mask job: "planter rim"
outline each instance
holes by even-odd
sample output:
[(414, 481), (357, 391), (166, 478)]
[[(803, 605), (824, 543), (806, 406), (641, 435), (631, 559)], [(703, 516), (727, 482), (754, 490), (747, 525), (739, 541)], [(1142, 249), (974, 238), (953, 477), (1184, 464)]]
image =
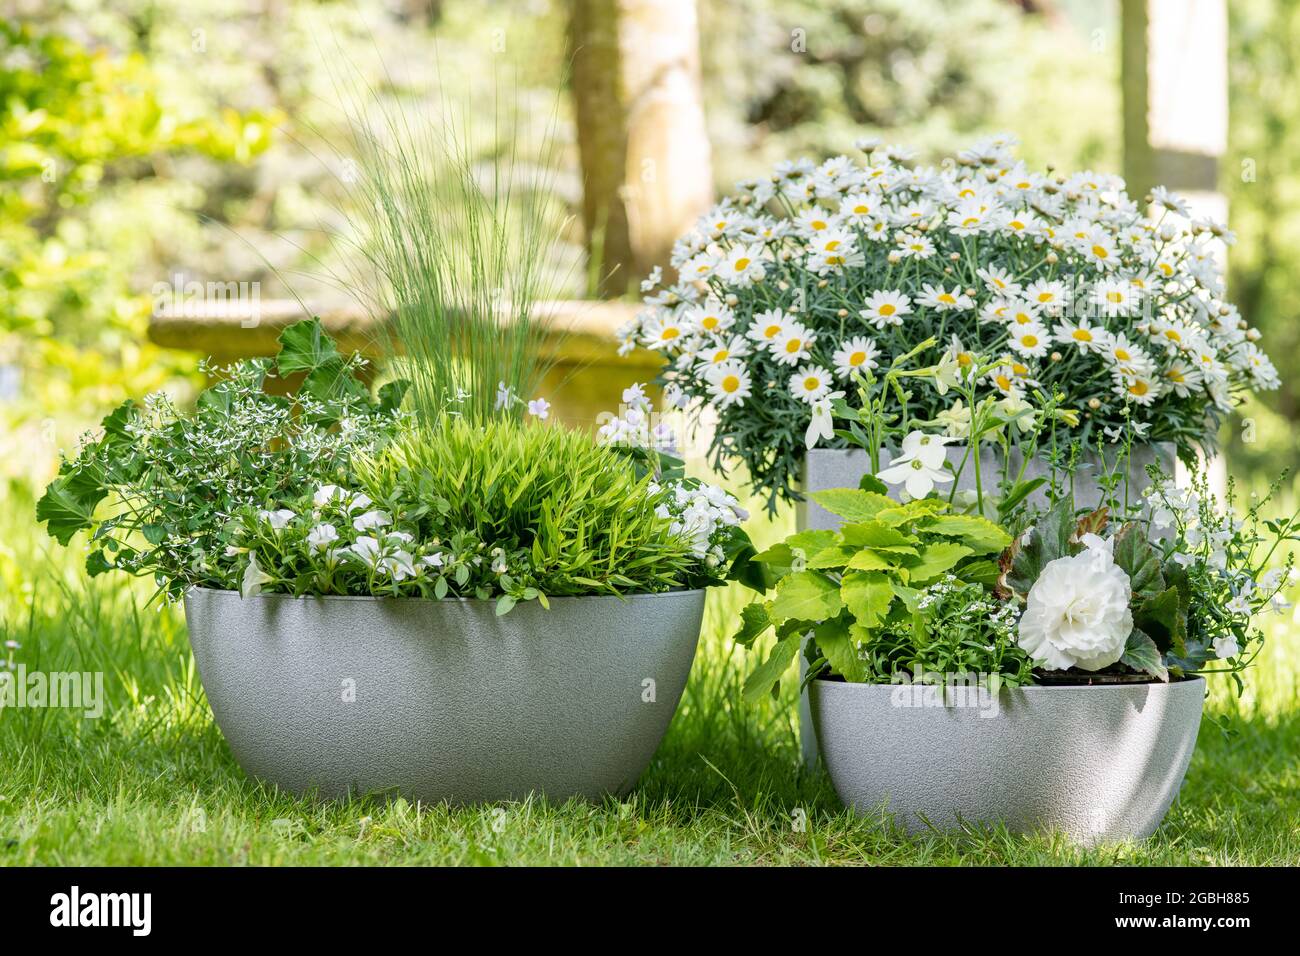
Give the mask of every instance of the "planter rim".
[[(1182, 679), (1166, 682), (1155, 680), (1143, 682), (1095, 684), (1032, 684), (1010, 689), (1016, 692), (1024, 692), (1032, 694), (1063, 692), (1126, 690), (1130, 691), (1136, 688), (1161, 687), (1171, 688), (1187, 684), (1206, 683), (1202, 675), (1193, 675)], [(902, 686), (916, 686), (911, 684), (873, 683), (861, 683), (815, 678), (811, 683), (826, 686), (837, 686), (862, 689), (873, 688), (891, 689)]]
[[(391, 602), (424, 603), (442, 605), (453, 603), (486, 606), (495, 606), (496, 598), (483, 599), (451, 596), (441, 599), (412, 596), (370, 595), (327, 595), (311, 594), (295, 595), (282, 592), (262, 592), (245, 598), (237, 590), (204, 587), (199, 585), (191, 585), (185, 589), (185, 593), (199, 592), (216, 596), (233, 596), (241, 600), (278, 599), (297, 601), (362, 602)], [(625, 603), (634, 598), (641, 599), (679, 597), (707, 592), (706, 588), (672, 590), (660, 592), (635, 592), (623, 594), (603, 594), (546, 596), (549, 602), (562, 602), (600, 599), (615, 600)]]

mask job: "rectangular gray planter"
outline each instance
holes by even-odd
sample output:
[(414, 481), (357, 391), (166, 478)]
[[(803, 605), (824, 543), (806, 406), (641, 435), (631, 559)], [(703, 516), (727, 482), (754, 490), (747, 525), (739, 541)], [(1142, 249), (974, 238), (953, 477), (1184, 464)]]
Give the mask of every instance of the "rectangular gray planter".
[[(863, 450), (812, 449), (806, 455), (803, 466), (801, 488), (804, 494), (832, 488), (857, 487), (860, 480), (870, 469), (869, 456)], [(1149, 483), (1145, 470), (1149, 463), (1159, 463), (1167, 473), (1174, 474), (1177, 461), (1175, 447), (1170, 443), (1134, 447), (1129, 470), (1129, 493), (1136, 498)], [(1101, 472), (1101, 463), (1095, 452), (1086, 455), (1074, 477), (1075, 498), (1080, 507), (1094, 505), (1100, 501), (1101, 491), (1096, 479)], [(807, 498), (796, 506), (797, 529), (837, 529), (841, 520)], [(807, 691), (801, 694), (799, 708), (801, 749), (805, 764), (815, 763), (818, 757), (818, 748), (809, 705)], [(1002, 468), (1001, 456), (989, 448), (982, 451), (981, 474), (986, 489), (995, 488)], [(975, 477), (973, 463), (968, 462), (956, 485), (959, 490), (975, 490)], [(1025, 468), (1025, 480), (1047, 475), (1049, 470), (1041, 460), (1030, 460)], [(954, 446), (947, 449), (949, 462), (955, 467), (960, 463), (964, 449)], [(1029, 496), (1028, 501), (1035, 505), (1045, 504), (1046, 496), (1041, 488)], [(888, 451), (881, 451), (881, 469), (888, 466), (890, 459)], [(805, 673), (806, 660), (800, 655), (800, 677)], [(1012, 466), (1018, 473), (1020, 461), (1012, 461)]]

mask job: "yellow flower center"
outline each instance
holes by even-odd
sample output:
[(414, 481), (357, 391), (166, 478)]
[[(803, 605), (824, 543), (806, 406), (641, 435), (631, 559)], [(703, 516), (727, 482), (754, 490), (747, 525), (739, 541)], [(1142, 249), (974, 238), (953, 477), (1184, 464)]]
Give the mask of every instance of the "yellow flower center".
[(782, 327), (778, 324), (769, 324), (763, 331), (763, 335), (764, 339), (770, 340), (780, 333)]
[(862, 351), (855, 351), (849, 357), (848, 364), (853, 367), (861, 366), (866, 360), (866, 353)]
[(719, 383), (723, 391), (729, 394), (736, 392), (740, 386), (740, 380), (738, 376), (731, 374), (723, 377)]
[(1025, 347), (1032, 348), (1037, 346), (1039, 342), (1039, 338), (1031, 333), (1028, 333), (1022, 336), (1021, 342)]
[(885, 303), (878, 307), (879, 314), (883, 316), (888, 316), (893, 315), (897, 311), (896, 306), (891, 303)]
[(1118, 348), (1114, 352), (1114, 357), (1118, 360), (1124, 362), (1131, 361), (1131, 354), (1126, 349)]
[(714, 353), (712, 361), (715, 364), (719, 364), (728, 359), (730, 355), (729, 349), (721, 349)]
[(870, 208), (862, 203), (853, 208), (854, 214), (861, 215), (866, 215), (870, 213)]
[(962, 220), (962, 225), (965, 227), (970, 227), (979, 223), (979, 217), (969, 216)]
[(995, 382), (1000, 389), (1004, 391), (1010, 391), (1012, 387), (1012, 380), (1004, 373), (999, 373), (995, 378)]
[(944, 292), (937, 297), (939, 301), (948, 304), (954, 304), (956, 301), (955, 297), (950, 293)]
[(1055, 293), (1048, 291), (1043, 291), (1037, 294), (1037, 300), (1041, 303), (1047, 303), (1053, 301), (1055, 297)]
[(718, 327), (720, 320), (717, 316), (709, 315), (701, 319), (701, 326), (705, 329), (711, 331)]
[(1167, 371), (1166, 376), (1168, 378), (1172, 381), (1180, 384), (1186, 381), (1185, 375), (1178, 368), (1172, 368)]
[(1145, 396), (1150, 390), (1148, 384), (1141, 380), (1135, 380), (1128, 388), (1128, 392), (1133, 395), (1138, 397)]
[(680, 336), (680, 330), (672, 325), (663, 329), (661, 333), (661, 341), (670, 341)]
[(785, 345), (785, 349), (788, 354), (794, 354), (798, 352), (802, 349), (802, 341), (797, 338), (790, 338)]
[(1182, 337), (1178, 330), (1171, 328), (1164, 331), (1164, 335), (1168, 339), (1175, 342), (1182, 342)]
[(1098, 259), (1103, 259), (1108, 257), (1108, 250), (1103, 246), (1099, 244), (1094, 244), (1092, 247), (1092, 252)]
[(841, 244), (840, 240), (831, 240), (826, 243), (825, 247), (826, 251), (831, 252), (836, 251)]
[(817, 231), (821, 231), (828, 228), (829, 223), (824, 220), (813, 220), (810, 224), (813, 229)]
[(1077, 328), (1072, 333), (1072, 337), (1075, 341), (1086, 342), (1091, 342), (1095, 339), (1090, 330), (1082, 328)]
[(1028, 376), (1029, 371), (1028, 367), (1019, 363), (1013, 363), (1012, 368), (1013, 372), (1020, 377)]
[(747, 257), (742, 257), (737, 259), (734, 266), (735, 271), (741, 272), (748, 268), (751, 262), (751, 259)]
[(809, 376), (804, 379), (804, 386), (807, 391), (815, 391), (820, 385), (820, 379), (814, 376)]
[(1106, 294), (1106, 298), (1110, 303), (1117, 304), (1124, 302), (1124, 296), (1122, 292), (1118, 291), (1110, 291)]

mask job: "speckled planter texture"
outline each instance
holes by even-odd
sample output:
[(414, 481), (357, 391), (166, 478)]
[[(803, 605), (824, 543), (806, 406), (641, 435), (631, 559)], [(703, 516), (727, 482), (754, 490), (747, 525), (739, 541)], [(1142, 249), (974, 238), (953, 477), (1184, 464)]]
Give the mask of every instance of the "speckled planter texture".
[(942, 831), (957, 828), (960, 822), (1003, 823), (1015, 833), (1061, 832), (1080, 844), (1145, 839), (1157, 828), (1178, 793), (1196, 743), (1205, 691), (1203, 678), (1178, 682), (1096, 686), (1035, 686), (1002, 692), (994, 709), (986, 698), (966, 701), (974, 706), (929, 706), (920, 687), (856, 684), (819, 680), (811, 682), (811, 704), (823, 761), (840, 798), (861, 815), (874, 815), (885, 809), (910, 833), (928, 829), (925, 820)]
[(498, 618), (491, 601), (262, 596), (243, 599), (235, 592), (191, 588), (184, 599), (191, 643), (213, 713), (239, 764), (251, 775), (288, 791), (330, 797), (384, 792), (429, 802), (467, 803), (519, 799), (533, 792), (555, 800), (623, 793), (632, 787), (656, 751), (677, 706), (694, 657), (704, 606), (703, 590), (626, 597), (552, 598), (550, 611), (531, 601)]

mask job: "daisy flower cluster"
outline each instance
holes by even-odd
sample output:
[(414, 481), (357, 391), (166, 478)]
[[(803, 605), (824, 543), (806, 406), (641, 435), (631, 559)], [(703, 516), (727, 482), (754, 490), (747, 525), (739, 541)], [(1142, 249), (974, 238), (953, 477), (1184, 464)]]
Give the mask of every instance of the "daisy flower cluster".
[[(646, 309), (618, 332), (623, 353), (638, 347), (659, 351), (667, 360), (661, 383), (696, 407), (713, 406), (719, 419), (712, 453), (744, 461), (758, 490), (789, 498), (812, 421), (836, 391), (933, 339), (936, 344), (915, 358), (918, 365), (977, 369), (988, 396), (1017, 405), (1040, 394), (1060, 394), (1064, 405), (1077, 409), (1079, 441), (1129, 421), (1149, 427), (1147, 440), (1175, 442), (1184, 453), (1209, 443), (1219, 421), (1244, 391), (1278, 387), (1277, 372), (1235, 307), (1227, 302), (1214, 248), (1235, 238), (1222, 224), (1194, 217), (1181, 198), (1157, 187), (1145, 211), (1116, 175), (1032, 171), (1015, 157), (1013, 139), (1003, 135), (976, 144), (938, 167), (912, 165), (907, 150), (862, 141), (862, 160), (784, 161), (769, 177), (740, 184), (739, 192), (711, 209), (673, 248), (674, 283), (656, 273), (644, 284)], [(917, 422), (953, 419), (952, 399), (935, 379), (914, 391), (908, 413)]]

